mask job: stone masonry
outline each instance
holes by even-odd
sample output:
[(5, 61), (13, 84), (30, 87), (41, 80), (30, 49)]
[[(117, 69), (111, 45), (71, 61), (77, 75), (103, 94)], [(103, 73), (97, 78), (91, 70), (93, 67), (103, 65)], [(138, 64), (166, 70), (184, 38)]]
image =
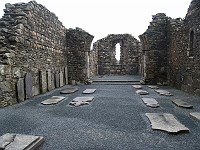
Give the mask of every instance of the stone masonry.
[[(33, 96), (44, 93), (58, 87), (68, 84), (68, 76), (76, 80), (81, 80), (75, 74), (79, 74), (83, 76), (81, 79), (86, 78), (87, 70), (83, 68), (88, 68), (86, 58), (82, 58), (82, 53), (85, 53), (89, 51), (92, 38), (88, 33), (82, 31), (66, 29), (58, 19), (55, 14), (51, 12), (43, 6), (32, 0), (31, 2), (27, 3), (6, 4), (4, 10), (5, 14), (0, 20), (0, 107), (14, 104), (30, 98)], [(69, 62), (73, 62), (68, 55), (72, 50), (78, 52), (80, 49), (80, 53), (72, 57), (81, 63), (74, 63), (74, 74), (70, 71), (72, 66)], [(68, 39), (69, 32), (72, 37)], [(78, 45), (73, 49), (73, 45)], [(79, 73), (75, 71), (80, 69)], [(69, 63), (69, 68), (68, 67), (67, 63)], [(69, 70), (69, 76), (68, 73), (68, 68)]]
[[(134, 75), (138, 74), (139, 66), (139, 56), (140, 50), (139, 41), (129, 34), (120, 34), (114, 35), (116, 34), (111, 34), (106, 37), (102, 39), (99, 40), (93, 44), (93, 49), (98, 52), (98, 74), (104, 75), (107, 74), (119, 74), (123, 75), (125, 74)], [(120, 60), (118, 63), (115, 56), (116, 54), (116, 44), (119, 43), (121, 47), (120, 52)]]

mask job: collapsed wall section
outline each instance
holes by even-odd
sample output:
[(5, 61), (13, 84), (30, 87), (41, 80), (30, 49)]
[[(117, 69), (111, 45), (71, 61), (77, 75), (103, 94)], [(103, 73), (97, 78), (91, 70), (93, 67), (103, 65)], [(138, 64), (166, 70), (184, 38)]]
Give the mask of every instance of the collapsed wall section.
[[(102, 75), (119, 74), (130, 74), (134, 75), (138, 74), (139, 66), (139, 60), (140, 46), (139, 41), (129, 34), (111, 34), (104, 38), (99, 40), (93, 44), (93, 48), (98, 54), (98, 74)], [(116, 56), (116, 44), (120, 43), (120, 59), (121, 60), (117, 61)]]
[(63, 77), (65, 77), (67, 64), (66, 57), (64, 57), (63, 52), (66, 51), (66, 38), (65, 40), (66, 29), (54, 14), (41, 5), (36, 3), (34, 0), (28, 3), (6, 4), (6, 8), (4, 10), (5, 14), (0, 20), (0, 89), (0, 106), (5, 106), (13, 104), (22, 101), (40, 93), (44, 93), (48, 90), (52, 90), (53, 88), (62, 86), (67, 83), (67, 79)]

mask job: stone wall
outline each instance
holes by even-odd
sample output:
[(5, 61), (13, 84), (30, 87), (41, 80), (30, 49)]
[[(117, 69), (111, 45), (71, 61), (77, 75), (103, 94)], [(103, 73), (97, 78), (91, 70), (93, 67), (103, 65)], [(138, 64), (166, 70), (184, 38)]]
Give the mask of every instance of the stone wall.
[(142, 47), (143, 52), (144, 56), (142, 61), (143, 75), (147, 83), (160, 83), (163, 79), (162, 83), (166, 81), (171, 85), (177, 88), (200, 96), (200, 53), (199, 49), (200, 45), (200, 0), (193, 0), (191, 3), (187, 13), (185, 19), (178, 18), (176, 19), (172, 19), (168, 17), (163, 14), (158, 14), (153, 16), (153, 20), (150, 25), (146, 32), (140, 36)]
[(4, 15), (0, 20), (0, 106), (5, 106), (13, 104), (24, 100), (32, 97), (32, 96), (52, 90), (53, 88), (62, 86), (67, 83), (66, 73), (67, 69), (67, 61), (65, 56), (64, 58), (63, 52), (66, 51), (66, 38), (65, 40), (66, 29), (54, 14), (41, 5), (36, 3), (35, 1), (32, 1), (28, 3), (6, 4), (5, 6)]
[[(138, 74), (139, 66), (139, 58), (140, 48), (139, 41), (129, 34), (119, 34), (113, 35), (115, 34), (111, 34), (106, 37), (95, 42), (93, 46), (94, 51), (98, 51), (98, 74), (102, 75), (119, 74), (130, 74), (134, 75)], [(116, 44), (119, 43), (120, 45), (120, 53), (121, 53), (119, 62), (117, 61), (115, 56), (116, 54)]]
[(84, 82), (86, 83), (90, 76), (90, 67), (89, 63), (90, 53), (90, 49), (91, 43), (94, 37), (85, 31), (80, 28), (75, 28), (77, 29), (68, 29), (66, 35), (66, 43), (68, 51), (67, 55), (66, 53), (68, 60), (68, 68), (69, 74), (68, 72), (69, 81), (75, 80), (77, 83), (80, 82)]

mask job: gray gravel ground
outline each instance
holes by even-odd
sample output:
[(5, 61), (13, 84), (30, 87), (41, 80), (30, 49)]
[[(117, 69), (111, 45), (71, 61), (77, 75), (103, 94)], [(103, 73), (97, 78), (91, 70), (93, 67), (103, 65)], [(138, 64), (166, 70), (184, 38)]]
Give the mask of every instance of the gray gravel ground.
[[(153, 89), (149, 89), (145, 84), (143, 88), (150, 92), (150, 96), (141, 96), (144, 97), (150, 97), (154, 98), (159, 102), (160, 106), (159, 108), (153, 108), (147, 107), (143, 103), (140, 96), (135, 93), (135, 89), (130, 86), (132, 85), (107, 85), (97, 84), (93, 85), (78, 85), (79, 91), (75, 93), (66, 95), (66, 99), (54, 106), (44, 106), (40, 104), (40, 102), (54, 95), (60, 95), (59, 92), (69, 86), (66, 86), (53, 91), (16, 105), (0, 109), (0, 134), (2, 135), (6, 133), (15, 133), (44, 136), (45, 141), (41, 148), (43, 150), (138, 150), (200, 150), (200, 122), (188, 116), (190, 112), (199, 111), (200, 113), (200, 97), (194, 96), (167, 86), (162, 87), (160, 88), (169, 90), (175, 96), (167, 97), (158, 95)], [(190, 133), (170, 134), (162, 131), (152, 130), (149, 120), (144, 114), (152, 112), (166, 112), (171, 113), (183, 124), (190, 129)], [(95, 93), (90, 95), (95, 97), (93, 102), (87, 106), (75, 107), (69, 106), (70, 101), (77, 96), (83, 96), (82, 91), (87, 88), (95, 88), (97, 89)], [(179, 108), (170, 101), (176, 98), (180, 98), (188, 102), (195, 107), (192, 109)]]

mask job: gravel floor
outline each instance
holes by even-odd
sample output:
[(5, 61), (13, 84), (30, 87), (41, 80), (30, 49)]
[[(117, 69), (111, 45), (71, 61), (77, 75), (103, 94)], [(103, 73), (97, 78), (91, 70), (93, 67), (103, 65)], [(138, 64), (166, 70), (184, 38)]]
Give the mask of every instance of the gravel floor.
[[(174, 96), (168, 97), (158, 95), (153, 89), (149, 89), (146, 85), (143, 86), (151, 95), (141, 97), (150, 97), (154, 98), (159, 102), (160, 106), (159, 108), (154, 108), (146, 107), (142, 101), (140, 96), (135, 93), (135, 89), (130, 85), (110, 85), (96, 84), (94, 85), (83, 85), (75, 86), (80, 89), (75, 93), (61, 95), (67, 97), (63, 101), (56, 105), (50, 106), (44, 106), (40, 104), (40, 102), (52, 96), (59, 95), (60, 91), (70, 86), (66, 86), (52, 91), (43, 95), (38, 96), (19, 104), (0, 109), (0, 134), (2, 135), (6, 133), (15, 133), (44, 136), (45, 141), (41, 148), (43, 150), (138, 150), (189, 150), (200, 150), (200, 122), (188, 116), (190, 112), (200, 112), (200, 97), (194, 96), (167, 86), (159, 87), (162, 89), (166, 89), (175, 95)], [(171, 113), (183, 124), (190, 129), (190, 133), (170, 134), (162, 131), (152, 130), (149, 120), (144, 114), (152, 112), (166, 112)], [(95, 93), (89, 95), (95, 97), (93, 102), (90, 105), (78, 107), (69, 106), (70, 101), (77, 96), (83, 96), (82, 91), (87, 88), (95, 88), (97, 89)], [(176, 106), (170, 101), (177, 98), (183, 99), (195, 107), (192, 109), (184, 109)]]

